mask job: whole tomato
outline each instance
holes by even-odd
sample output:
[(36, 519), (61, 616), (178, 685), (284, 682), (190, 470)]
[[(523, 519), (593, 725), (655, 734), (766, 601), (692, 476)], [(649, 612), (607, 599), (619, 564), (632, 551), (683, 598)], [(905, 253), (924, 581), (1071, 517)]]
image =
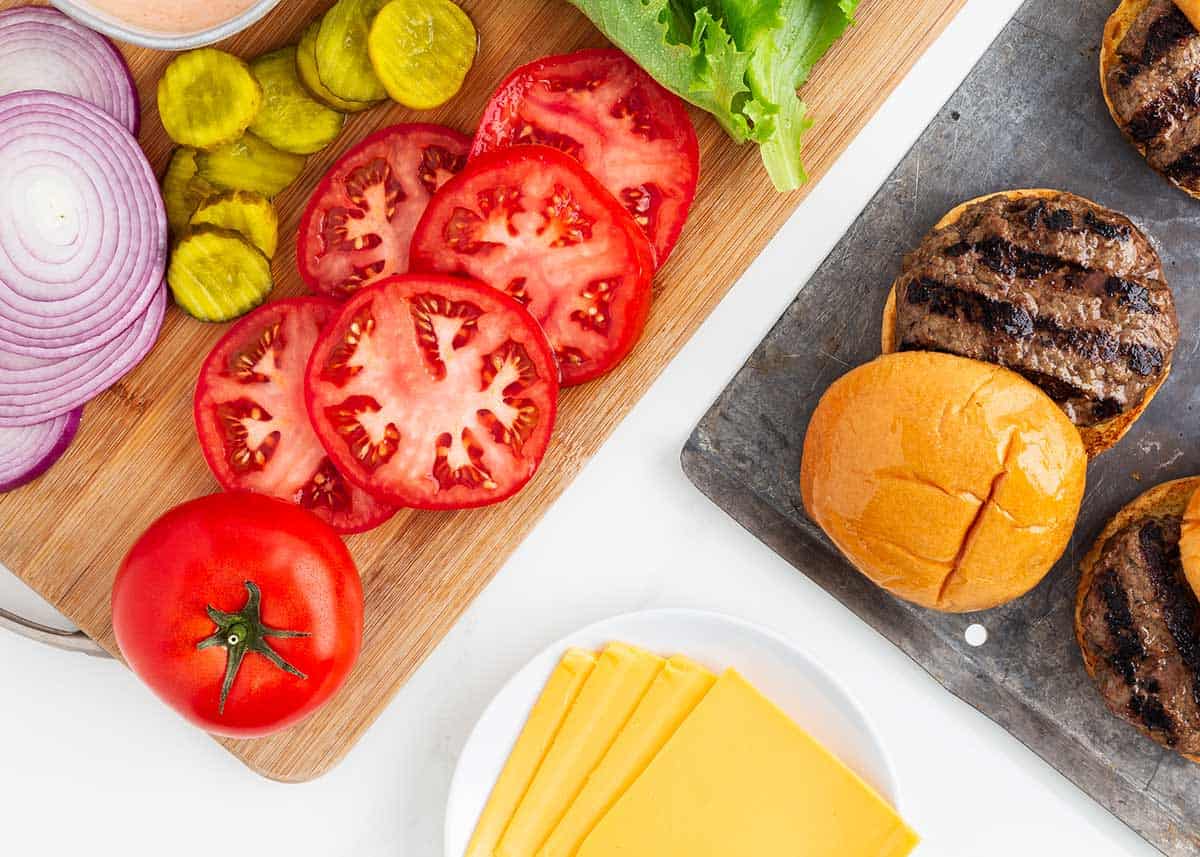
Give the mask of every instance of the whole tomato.
[(206, 496), (177, 506), (154, 522), (132, 547), (118, 572), (112, 591), (113, 628), (127, 664), (160, 698), (194, 724), (214, 734), (239, 738), (263, 736), (290, 726), (321, 706), (340, 688), (357, 659), (361, 645), (363, 610), (361, 582), (350, 554), (334, 530), (311, 513), (284, 501), (256, 494), (237, 492)]

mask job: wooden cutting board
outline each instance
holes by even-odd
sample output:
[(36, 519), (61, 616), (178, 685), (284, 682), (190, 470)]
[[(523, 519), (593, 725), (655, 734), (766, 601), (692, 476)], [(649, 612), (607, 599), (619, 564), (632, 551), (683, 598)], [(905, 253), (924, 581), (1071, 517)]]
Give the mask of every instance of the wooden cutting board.
[[(703, 160), (699, 191), (683, 240), (657, 278), (655, 303), (644, 338), (630, 359), (604, 379), (564, 393), (555, 437), (541, 471), (519, 496), (495, 508), (459, 513), (401, 512), (380, 530), (347, 540), (362, 572), (366, 598), (366, 621), (361, 659), (344, 689), (318, 714), (284, 733), (264, 739), (221, 742), (252, 769), (275, 780), (298, 782), (318, 777), (340, 760), (683, 345), (798, 205), (805, 192), (783, 195), (773, 191), (754, 146), (735, 147), (708, 116), (694, 111)], [(156, 349), (135, 372), (88, 407), (73, 447), (46, 477), (0, 498), (0, 560), (115, 655), (108, 598), (113, 575), (128, 547), (151, 521), (178, 502), (217, 490), (195, 441), (191, 415), (192, 388), (201, 360), (227, 326), (202, 324), (171, 308)], [(368, 133), (387, 124), (414, 120), (440, 122), (471, 132), (493, 87), (511, 68), (540, 56), (604, 44), (595, 28), (563, 0), (461, 0), (480, 32), (481, 52), (462, 93), (441, 109), (417, 115), (392, 104), (352, 118), (339, 142), (310, 160), (301, 180), (278, 198), (282, 240), (275, 261), (276, 297), (303, 292), (294, 264), (294, 232), (307, 195), (339, 154)], [(807, 139), (805, 160), (814, 182), (825, 173), (965, 0), (862, 0), (857, 24), (822, 62), (803, 93), (817, 122)], [(329, 0), (286, 0), (266, 20), (222, 46), (246, 58), (296, 40), (310, 20), (330, 5)], [(125, 47), (145, 104), (141, 143), (160, 173), (171, 148), (155, 108), (155, 84), (170, 54)]]

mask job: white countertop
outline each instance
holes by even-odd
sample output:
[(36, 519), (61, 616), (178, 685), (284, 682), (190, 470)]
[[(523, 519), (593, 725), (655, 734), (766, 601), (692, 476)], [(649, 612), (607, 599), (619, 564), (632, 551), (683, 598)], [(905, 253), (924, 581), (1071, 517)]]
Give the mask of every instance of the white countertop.
[[(947, 693), (907, 657), (710, 504), (681, 474), (678, 453), (693, 426), (1019, 5), (1019, 0), (969, 0), (966, 8), (647, 395), (341, 765), (316, 783), (290, 787), (262, 780), (159, 703), (117, 664), (54, 651), (0, 631), (0, 853), (36, 855), (157, 855), (274, 854), (370, 857), (441, 857), (444, 803), (454, 765), (473, 723), (506, 679), (543, 647), (586, 623), (618, 613), (652, 607), (685, 606), (728, 612), (784, 631), (839, 677), (871, 714), (896, 766), (905, 814), (924, 838), (919, 857), (1010, 857), (1014, 854), (1150, 857), (1158, 853), (996, 725)], [(0, 569), (0, 604), (39, 617), (53, 614)]]

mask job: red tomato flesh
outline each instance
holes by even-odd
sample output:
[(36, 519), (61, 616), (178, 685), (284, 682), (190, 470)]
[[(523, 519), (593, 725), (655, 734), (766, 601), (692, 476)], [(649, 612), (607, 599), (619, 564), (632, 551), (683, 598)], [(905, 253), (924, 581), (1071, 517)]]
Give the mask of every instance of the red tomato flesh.
[[(162, 516), (136, 541), (119, 569), (112, 591), (113, 629), (122, 654), (133, 671), (165, 702), (197, 726), (215, 734), (238, 738), (259, 737), (290, 726), (322, 706), (344, 683), (360, 652), (363, 622), (363, 598), (359, 576), (348, 550), (333, 530), (309, 512), (274, 498), (238, 492), (209, 495), (180, 505)], [(259, 642), (301, 675), (280, 668), (255, 647), (244, 652), (222, 706), (222, 688), (230, 666), (230, 649), (224, 645), (199, 646), (220, 630), (208, 608), (234, 615), (248, 605), (248, 581), (260, 592), (259, 616), (266, 629), (304, 636), (261, 636)]]
[(378, 131), (348, 151), (327, 173), (311, 197), (301, 221), (297, 245), (299, 271), (312, 291), (343, 298), (365, 285), (408, 270), (408, 253), (412, 231), (432, 194), (465, 164), (471, 138), (447, 127), (425, 124), (401, 124)]
[(491, 285), (524, 305), (543, 327), (561, 367), (563, 385), (579, 384), (608, 372), (628, 354), (642, 334), (650, 308), (654, 251), (632, 218), (603, 187), (573, 159), (549, 147), (529, 145), (500, 150), (475, 158), (440, 190), (430, 202), (414, 234), (410, 258), (412, 270), (465, 274)]
[(659, 266), (667, 260), (681, 233), (695, 194), (699, 171), (699, 154), (696, 134), (683, 101), (656, 82), (621, 51), (610, 49), (597, 49), (539, 59), (515, 70), (498, 88), (485, 109), (472, 146), (471, 156), (518, 144), (545, 144), (571, 155), (616, 196), (650, 238)]
[(363, 532), (390, 518), (396, 509), (346, 480), (333, 464), (310, 425), (304, 395), (304, 374), (311, 351), (323, 326), (338, 312), (339, 303), (328, 297), (303, 297), (278, 301), (256, 309), (231, 328), (210, 353), (202, 367), (194, 397), (194, 417), (203, 455), (221, 486), (228, 490), (246, 490), (290, 501), (310, 511), (342, 533)]
[(390, 279), (359, 291), (324, 330), (309, 361), (307, 376), (308, 409), (316, 432), (338, 468), (370, 493), (402, 506), (431, 509), (469, 508), (499, 502), (517, 492), (533, 476), (548, 446), (557, 410), (557, 369), (549, 345), (536, 322), (516, 301), (482, 283), (434, 275), (410, 275)]

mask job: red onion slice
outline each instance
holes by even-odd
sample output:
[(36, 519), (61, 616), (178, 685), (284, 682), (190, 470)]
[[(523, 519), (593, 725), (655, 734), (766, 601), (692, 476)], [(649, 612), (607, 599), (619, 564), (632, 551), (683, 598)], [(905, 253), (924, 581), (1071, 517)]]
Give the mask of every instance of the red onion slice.
[(166, 290), (161, 286), (146, 313), (117, 337), (94, 351), (53, 361), (0, 351), (0, 427), (13, 427), (34, 424), (59, 416), (89, 401), (118, 381), (140, 362), (154, 345), (163, 321), (167, 304)]
[(56, 462), (70, 444), (76, 433), (83, 409), (76, 409), (49, 421), (22, 428), (0, 428), (0, 493), (12, 490), (37, 478)]
[(55, 9), (43, 7), (21, 7), (0, 12), (0, 95), (27, 90), (48, 90), (74, 96), (92, 104), (111, 116), (136, 136), (140, 126), (140, 98), (129, 69), (119, 50), (103, 36), (83, 26)]
[(154, 174), (135, 139), (112, 118), (95, 107), (72, 96), (40, 91), (15, 93), (0, 97), (0, 350), (53, 360), (93, 351), (116, 336), (141, 316), (163, 283), (167, 246), (166, 217)]

